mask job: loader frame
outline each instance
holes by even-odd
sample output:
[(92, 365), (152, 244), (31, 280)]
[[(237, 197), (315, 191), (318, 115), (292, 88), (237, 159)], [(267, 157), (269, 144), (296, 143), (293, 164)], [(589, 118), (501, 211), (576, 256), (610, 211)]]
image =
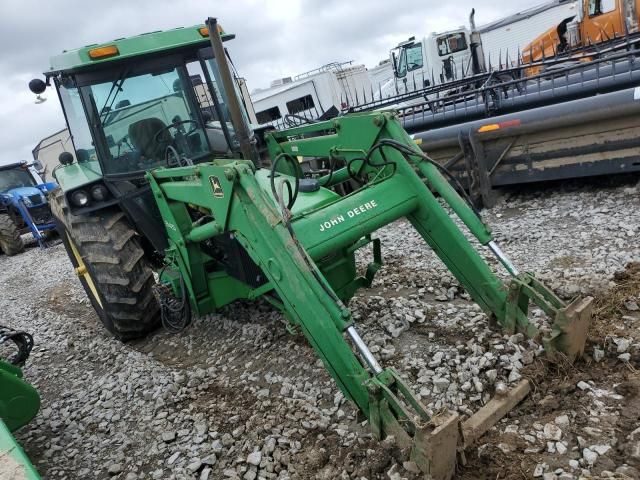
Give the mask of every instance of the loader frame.
[[(359, 286), (368, 286), (381, 263), (380, 244), (371, 237), (375, 230), (400, 218), (407, 219), (486, 313), (508, 332), (519, 332), (542, 341), (551, 355), (566, 355), (572, 360), (583, 353), (590, 316), (591, 298), (579, 299), (568, 306), (530, 274), (518, 272), (493, 240), (489, 229), (445, 178), (437, 164), (421, 153), (392, 113), (359, 114), (269, 134), (266, 141), (274, 163), (271, 171), (256, 168), (251, 161), (223, 160), (188, 167), (154, 170), (146, 174), (168, 233), (167, 266), (160, 277), (178, 297), (187, 295), (196, 314), (207, 314), (236, 299), (263, 297), (282, 310), (292, 327), (302, 331), (347, 398), (354, 401), (379, 439), (391, 434), (403, 445), (411, 448), (411, 457), (425, 473), (448, 479), (455, 463), (458, 423), (455, 413), (433, 419), (393, 368), (383, 369), (362, 341), (345, 303)], [(362, 187), (343, 197), (335, 195), (307, 209), (303, 193), (292, 203), (300, 179), (277, 171), (278, 159), (287, 158), (291, 165), (305, 159), (318, 157), (344, 160), (348, 165), (318, 180), (323, 190), (352, 176), (363, 182)], [(237, 279), (207, 254), (207, 243), (230, 233), (266, 278), (263, 284), (251, 286)], [(448, 213), (450, 208), (478, 242), (493, 251), (512, 277), (506, 285), (492, 271)], [(355, 250), (372, 242), (375, 256), (364, 277), (352, 278)], [(543, 335), (527, 318), (530, 303), (539, 306), (552, 320), (551, 334)], [(446, 444), (453, 448), (433, 449)]]

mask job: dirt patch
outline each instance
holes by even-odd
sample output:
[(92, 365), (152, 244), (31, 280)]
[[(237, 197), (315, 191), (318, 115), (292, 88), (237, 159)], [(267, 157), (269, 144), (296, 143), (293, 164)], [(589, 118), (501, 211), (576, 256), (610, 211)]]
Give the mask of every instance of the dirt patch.
[(74, 318), (86, 320), (93, 326), (96, 326), (95, 321), (97, 317), (94, 311), (90, 306), (90, 303), (87, 297), (83, 297), (80, 302), (72, 295), (73, 288), (67, 281), (50, 288), (45, 294), (46, 304), (43, 300), (43, 306), (56, 313)]
[(640, 310), (638, 310), (640, 301), (640, 262), (633, 262), (628, 264), (624, 271), (616, 273), (614, 277), (616, 284), (607, 294), (597, 297), (595, 301), (592, 325), (590, 336), (594, 341), (607, 342), (610, 337), (619, 337), (623, 328), (634, 340), (640, 340), (640, 331), (638, 323), (640, 319)]
[[(546, 359), (538, 360), (520, 372), (532, 381), (533, 391), (506, 419), (482, 438), (478, 447), (468, 452), (469, 463), (459, 471), (459, 479), (485, 479), (532, 478), (535, 467), (545, 463), (550, 473), (559, 467), (571, 473), (568, 461), (581, 460), (583, 448), (595, 445), (610, 447), (590, 469), (595, 479), (604, 471), (615, 471), (616, 466), (626, 464), (640, 471), (640, 460), (631, 455), (637, 438), (630, 434), (640, 425), (640, 353), (631, 349), (629, 363), (621, 362), (614, 338), (638, 338), (637, 316), (628, 310), (629, 302), (637, 300), (640, 289), (640, 263), (633, 263), (615, 276), (616, 285), (606, 293), (595, 298), (595, 309), (585, 357), (573, 365), (565, 363), (550, 363)], [(546, 425), (565, 415), (569, 422), (562, 425), (562, 441), (566, 443), (567, 453), (559, 456), (541, 435), (535, 436)], [(596, 362), (592, 357), (595, 348), (601, 349), (605, 357)], [(631, 478), (619, 476), (614, 478)]]
[(581, 260), (574, 256), (568, 255), (563, 255), (553, 258), (549, 263), (549, 268), (558, 268), (565, 269), (573, 267)]

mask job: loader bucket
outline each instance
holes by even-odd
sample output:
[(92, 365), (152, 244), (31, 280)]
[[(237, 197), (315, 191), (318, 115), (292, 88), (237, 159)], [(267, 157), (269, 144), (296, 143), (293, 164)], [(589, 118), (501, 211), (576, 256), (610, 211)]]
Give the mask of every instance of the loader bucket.
[(556, 316), (552, 332), (551, 337), (543, 340), (545, 349), (552, 359), (560, 353), (564, 355), (572, 362), (583, 355), (592, 315), (593, 301), (593, 297), (577, 298), (566, 307), (559, 310)]
[(411, 461), (415, 462), (430, 479), (437, 480), (448, 480), (452, 478), (455, 472), (459, 429), (459, 417), (455, 412), (445, 411), (440, 414), (436, 415), (426, 424), (416, 424), (416, 430), (413, 447), (410, 456)]

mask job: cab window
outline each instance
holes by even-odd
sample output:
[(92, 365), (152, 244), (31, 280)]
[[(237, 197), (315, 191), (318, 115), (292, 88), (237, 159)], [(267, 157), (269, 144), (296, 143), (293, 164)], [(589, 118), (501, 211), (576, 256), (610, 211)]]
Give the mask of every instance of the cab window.
[(443, 56), (452, 54), (467, 49), (467, 43), (465, 34), (462, 31), (457, 33), (443, 35), (437, 38), (437, 45), (439, 56)]
[(282, 116), (280, 110), (278, 106), (275, 106), (256, 113), (257, 120), (259, 124), (263, 124), (280, 119)]
[(0, 170), (0, 192), (5, 192), (15, 188), (35, 186), (35, 182), (26, 168), (25, 166), (12, 169), (4, 170)]
[(414, 43), (414, 44), (403, 47), (400, 54), (397, 69), (397, 77), (404, 77), (408, 72), (422, 68), (424, 64), (422, 52), (422, 43)]
[(59, 93), (64, 112), (71, 135), (71, 137), (76, 155), (76, 160), (80, 163), (84, 163), (86, 167), (101, 175), (101, 171), (91, 133), (83, 107), (79, 89), (75, 86), (70, 78), (67, 78), (62, 80), (58, 86)]
[(615, 0), (589, 0), (589, 16), (595, 16), (615, 10)]
[(287, 108), (290, 114), (298, 114), (307, 110), (314, 108), (315, 106), (313, 99), (311, 95), (307, 95), (302, 97), (295, 99), (286, 103)]
[(191, 78), (182, 76), (177, 68), (169, 68), (163, 71), (132, 76), (123, 75), (119, 80), (106, 82), (85, 87), (97, 108), (101, 127), (103, 131), (110, 159), (102, 163), (107, 166), (105, 173), (123, 173), (150, 169), (168, 164), (168, 155), (192, 158), (196, 158), (208, 153), (209, 147), (203, 127), (198, 119), (198, 115), (189, 101), (187, 90), (193, 88)]

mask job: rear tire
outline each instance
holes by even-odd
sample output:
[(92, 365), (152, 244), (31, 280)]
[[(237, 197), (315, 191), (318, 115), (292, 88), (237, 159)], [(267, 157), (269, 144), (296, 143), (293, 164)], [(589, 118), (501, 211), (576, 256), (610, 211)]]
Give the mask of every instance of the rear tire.
[(0, 248), (8, 257), (23, 252), (25, 247), (17, 227), (8, 214), (4, 213), (0, 213)]
[(51, 208), (56, 221), (58, 232), (84, 289), (105, 328), (115, 336), (123, 341), (143, 337), (158, 327), (160, 323), (158, 305), (152, 290), (155, 281), (150, 267), (135, 231), (130, 225), (124, 213), (118, 210), (99, 211), (91, 215), (71, 215), (67, 206), (63, 192), (59, 189), (52, 194)]

